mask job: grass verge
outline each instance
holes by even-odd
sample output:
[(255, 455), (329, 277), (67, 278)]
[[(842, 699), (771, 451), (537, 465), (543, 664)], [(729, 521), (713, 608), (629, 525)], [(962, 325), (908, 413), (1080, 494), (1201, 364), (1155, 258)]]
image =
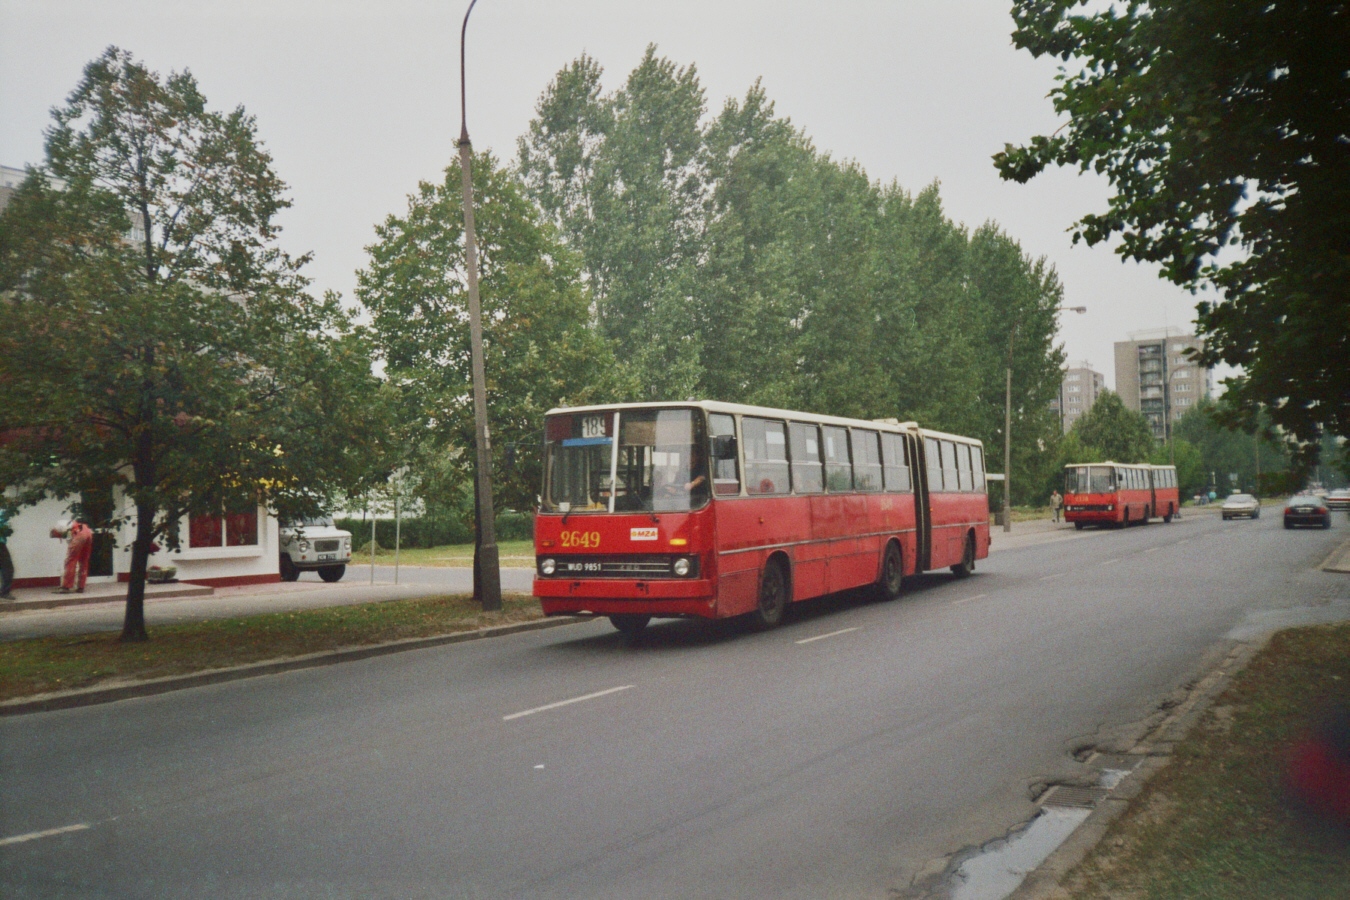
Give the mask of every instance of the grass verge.
[(529, 595), (507, 594), (501, 612), (483, 613), (469, 595), (453, 595), (258, 615), (153, 627), (149, 643), (121, 644), (116, 633), (36, 638), (0, 643), (0, 701), (54, 691), (87, 687), (113, 681), (142, 680), (415, 637), (428, 637), (542, 618), (538, 601)]
[(1210, 709), (1192, 734), (1176, 748), (1172, 763), (1157, 773), (1088, 858), (1064, 881), (1068, 896), (1081, 900), (1101, 898), (1147, 900), (1195, 898), (1312, 900), (1350, 894), (1350, 835), (1324, 827), (1300, 814), (1289, 800), (1285, 782), (1292, 746), (1306, 736), (1328, 704), (1350, 701), (1350, 624), (1294, 629), (1277, 634)]
[[(472, 567), (473, 544), (464, 544), (424, 548), (402, 548), (399, 553), (400, 565), (442, 567)], [(507, 566), (533, 567), (535, 558), (532, 540), (498, 542), (499, 564)], [(395, 550), (381, 546), (376, 553), (377, 565), (392, 565)], [(355, 565), (369, 564), (369, 545), (355, 551), (351, 563)]]

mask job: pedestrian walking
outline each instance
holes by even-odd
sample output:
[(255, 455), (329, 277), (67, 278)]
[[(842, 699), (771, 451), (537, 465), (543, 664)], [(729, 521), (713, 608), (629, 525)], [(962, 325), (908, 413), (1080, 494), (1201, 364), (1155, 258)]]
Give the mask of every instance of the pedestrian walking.
[(93, 548), (93, 532), (84, 522), (77, 519), (72, 522), (67, 535), (68, 544), (63, 575), (58, 593), (84, 592), (88, 575), (88, 570)]
[(7, 539), (12, 533), (12, 526), (9, 525), (10, 511), (7, 507), (0, 506), (0, 600), (15, 600), (11, 592), (15, 572), (11, 556), (7, 547)]
[(1053, 514), (1053, 520), (1056, 524), (1060, 521), (1060, 517), (1063, 501), (1062, 495), (1055, 489), (1050, 498)]

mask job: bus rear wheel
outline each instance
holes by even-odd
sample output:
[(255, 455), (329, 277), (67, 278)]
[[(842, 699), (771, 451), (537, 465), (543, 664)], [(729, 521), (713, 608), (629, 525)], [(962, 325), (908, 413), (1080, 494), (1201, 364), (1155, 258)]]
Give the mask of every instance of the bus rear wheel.
[(781, 624), (785, 616), (788, 602), (787, 580), (782, 567), (778, 562), (770, 562), (765, 567), (762, 575), (757, 607), (752, 616), (752, 625), (758, 630), (766, 630), (774, 628)]
[(968, 536), (961, 562), (950, 567), (950, 571), (958, 577), (967, 577), (973, 573), (975, 568), (975, 546), (973, 536)]
[(644, 630), (651, 620), (651, 616), (636, 614), (616, 614), (608, 616), (612, 625), (621, 633), (627, 635), (634, 635)]
[(881, 577), (876, 587), (876, 591), (880, 599), (887, 601), (898, 599), (903, 593), (904, 570), (902, 553), (898, 544), (891, 542), (887, 547), (883, 559)]
[(1163, 517), (1163, 522), (1169, 524), (1172, 520), (1173, 516), (1172, 507), (1169, 505), (1167, 513)]

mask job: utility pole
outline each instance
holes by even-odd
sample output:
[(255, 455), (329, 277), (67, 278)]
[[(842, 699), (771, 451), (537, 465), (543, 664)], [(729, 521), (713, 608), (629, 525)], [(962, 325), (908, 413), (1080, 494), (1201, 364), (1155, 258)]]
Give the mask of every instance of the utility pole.
[(481, 505), (481, 516), (476, 535), (475, 559), (481, 573), (481, 583), (474, 583), (480, 591), (477, 597), (484, 611), (498, 611), (502, 607), (498, 549), (495, 536), (495, 519), (491, 479), (490, 433), (487, 422), (481, 316), (478, 280), (478, 264), (475, 234), (471, 166), (472, 149), (467, 126), (465, 76), (465, 43), (468, 19), (477, 0), (472, 0), (463, 20), (461, 35), (461, 131), (458, 147), (461, 165), (467, 275), (471, 334), (471, 353), (476, 452), (476, 487)]

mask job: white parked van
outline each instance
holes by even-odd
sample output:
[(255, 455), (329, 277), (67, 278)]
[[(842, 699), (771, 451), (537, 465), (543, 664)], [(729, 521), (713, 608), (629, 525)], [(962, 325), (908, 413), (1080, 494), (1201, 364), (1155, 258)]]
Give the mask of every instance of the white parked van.
[(302, 571), (317, 571), (324, 582), (337, 582), (342, 578), (352, 555), (352, 537), (350, 533), (335, 526), (332, 517), (319, 517), (281, 525), (279, 533), (280, 555), (280, 576), (283, 581), (296, 581)]

